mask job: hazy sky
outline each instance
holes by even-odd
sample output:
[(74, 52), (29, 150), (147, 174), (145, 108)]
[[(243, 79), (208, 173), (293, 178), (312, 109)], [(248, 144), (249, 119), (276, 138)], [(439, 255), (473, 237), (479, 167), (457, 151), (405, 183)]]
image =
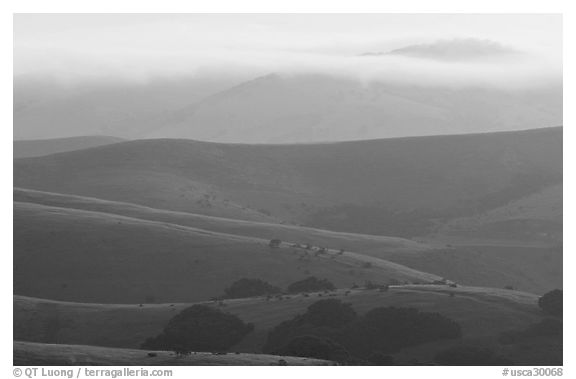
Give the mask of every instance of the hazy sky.
[[(220, 70), (239, 70), (253, 73), (315, 71), (357, 76), (366, 79), (383, 77), (412, 79), (421, 82), (433, 81), (493, 83), (500, 85), (535, 83), (561, 78), (562, 38), (562, 20), (560, 15), (509, 15), (353, 14), (126, 14), (17, 14), (14, 19), (14, 74), (40, 74), (71, 80), (110, 76), (141, 80), (158, 75), (177, 75)], [(384, 52), (409, 45), (464, 38), (487, 39), (525, 53), (512, 59), (486, 62), (441, 62), (401, 57), (358, 57), (364, 52)]]

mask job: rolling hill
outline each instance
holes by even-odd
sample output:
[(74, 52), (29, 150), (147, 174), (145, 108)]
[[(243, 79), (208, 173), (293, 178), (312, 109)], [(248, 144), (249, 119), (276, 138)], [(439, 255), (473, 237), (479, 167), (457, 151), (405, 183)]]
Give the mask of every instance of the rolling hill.
[[(87, 81), (69, 85), (32, 76), (17, 76), (14, 82), (14, 131), (17, 139), (30, 139), (92, 135), (111, 135), (129, 139), (150, 138), (186, 138), (219, 142), (270, 143), (290, 143), (339, 141), (424, 135), (451, 134), (527, 129), (562, 124), (562, 84), (558, 83), (530, 88), (508, 89), (493, 86), (412, 84), (394, 80), (359, 80), (340, 75), (280, 73), (259, 76), (266, 72), (247, 74), (214, 74), (200, 72), (191, 77), (159, 78), (141, 81)], [(469, 56), (495, 49), (484, 41), (470, 46), (466, 40), (449, 44), (441, 43), (428, 46), (409, 46), (392, 54), (419, 55), (438, 57)], [(358, 64), (377, 65), (379, 57), (358, 57)]]
[(332, 249), (343, 249), (383, 258), (388, 252), (402, 252), (431, 251), (431, 246), (403, 238), (339, 232), (286, 224), (279, 224), (224, 218), (152, 208), (134, 204), (73, 195), (68, 195), (18, 188), (13, 189), (13, 200), (17, 202), (106, 213), (145, 220), (162, 222), (228, 234), (261, 238), (269, 240), (277, 238), (294, 243), (326, 247)]
[(14, 202), (14, 294), (64, 300), (115, 303), (131, 303), (205, 300), (223, 294), (224, 288), (242, 277), (260, 278), (282, 287), (311, 275), (329, 279), (337, 286), (349, 286), (353, 283), (368, 280), (382, 283), (391, 279), (429, 282), (440, 277), (377, 258), (350, 252), (339, 254), (336, 250), (320, 255), (285, 245), (278, 248), (268, 248), (268, 239), (227, 234), (158, 221), (151, 221), (99, 212)]
[[(537, 296), (520, 292), (472, 287), (414, 286), (393, 286), (386, 293), (375, 290), (339, 290), (326, 294), (318, 293), (305, 297), (301, 294), (284, 296), (282, 300), (257, 298), (226, 300), (221, 307), (225, 311), (235, 314), (243, 320), (254, 324), (256, 329), (231, 350), (248, 353), (259, 353), (269, 329), (303, 311), (306, 307), (316, 301), (326, 297), (340, 299), (351, 304), (360, 314), (379, 306), (416, 307), (422, 311), (439, 312), (457, 321), (462, 326), (464, 338), (468, 340), (481, 340), (492, 339), (501, 332), (524, 327), (540, 319), (542, 315), (537, 307)], [(14, 296), (14, 338), (23, 341), (47, 343), (73, 344), (129, 348), (137, 348), (147, 338), (158, 333), (169, 319), (190, 304), (175, 303), (169, 304), (118, 305), (73, 303)], [(452, 291), (456, 296), (448, 296)], [(206, 302), (216, 307), (216, 303)]]
[(440, 225), (436, 233), (442, 235), (452, 235), (468, 237), (495, 237), (503, 239), (534, 240), (544, 240), (558, 242), (562, 242), (563, 189), (561, 183), (544, 188), (540, 191), (526, 196), (500, 207), (468, 217), (456, 218)]
[[(366, 260), (368, 256), (386, 260), (451, 279), (463, 284), (502, 288), (508, 285), (520, 290), (541, 294), (555, 288), (562, 288), (562, 249), (557, 246), (540, 245), (517, 241), (506, 243), (495, 243), (481, 239), (475, 242), (461, 237), (459, 242), (436, 240), (429, 244), (425, 244), (400, 238), (337, 232), (298, 226), (267, 223), (212, 217), (188, 213), (156, 209), (133, 204), (116, 202), (84, 197), (21, 189), (14, 189), (14, 201), (75, 210), (98, 212), (144, 220), (201, 229), (212, 232), (251, 237), (267, 240), (278, 238), (288, 243), (307, 244), (326, 247), (335, 251), (344, 248), (349, 256), (353, 252), (360, 253)], [(32, 234), (27, 237), (34, 240), (36, 235)]]
[(99, 146), (111, 144), (123, 141), (123, 139), (115, 137), (101, 136), (83, 136), (81, 137), (59, 138), (55, 139), (33, 140), (18, 140), (13, 142), (13, 157), (18, 158), (37, 157), (51, 154), (84, 149)]
[(109, 135), (128, 139), (139, 138), (157, 125), (150, 121), (201, 100), (208, 96), (227, 89), (247, 79), (244, 75), (227, 74), (213, 75), (208, 73), (204, 75), (187, 75), (176, 78), (168, 77), (148, 78), (144, 80), (110, 80), (103, 78), (96, 80), (85, 80), (75, 83), (63, 83), (57, 79), (35, 75), (19, 75), (14, 77), (14, 138), (23, 140), (53, 138), (64, 138), (89, 135)]
[(14, 184), (18, 187), (133, 203), (158, 208), (231, 218), (266, 221), (276, 220), (339, 231), (381, 235), (416, 236), (429, 233), (435, 221), (468, 216), (499, 207), (562, 182), (562, 128), (549, 128), (518, 132), (391, 139), (324, 144), (282, 145), (252, 145), (207, 143), (187, 140), (139, 140), (45, 157), (16, 160), (14, 164)]
[(309, 358), (304, 358), (258, 354), (235, 354), (217, 355), (210, 353), (199, 352), (186, 356), (177, 356), (172, 352), (157, 351), (153, 357), (148, 356), (148, 352), (140, 350), (96, 347), (90, 346), (55, 344), (44, 344), (15, 341), (13, 350), (14, 354), (13, 364), (17, 366), (76, 366), (202, 366), (276, 366), (280, 365), (295, 366), (303, 366), (312, 365), (316, 366), (333, 365), (332, 362)]
[(400, 254), (392, 252), (385, 255), (386, 259), (419, 270), (424, 270), (466, 285), (502, 288), (509, 287), (541, 295), (556, 288), (563, 288), (563, 250), (561, 246), (551, 246), (528, 243), (523, 244), (515, 243), (492, 243), (480, 240), (476, 242), (463, 239), (458, 242), (447, 247), (439, 248), (427, 253), (421, 251), (414, 254)]

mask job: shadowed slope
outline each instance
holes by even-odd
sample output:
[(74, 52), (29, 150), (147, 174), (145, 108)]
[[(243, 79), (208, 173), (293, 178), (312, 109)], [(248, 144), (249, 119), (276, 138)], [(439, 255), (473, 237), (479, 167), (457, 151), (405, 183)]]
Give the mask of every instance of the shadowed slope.
[(96, 197), (109, 200), (130, 202), (160, 208), (241, 219), (274, 219), (335, 230), (368, 234), (411, 236), (427, 233), (434, 219), (470, 215), (504, 205), (562, 180), (561, 127), (529, 131), (487, 134), (409, 138), (309, 145), (241, 145), (206, 143), (187, 140), (141, 140), (39, 158), (16, 160), (14, 168), (15, 186), (40, 190)]

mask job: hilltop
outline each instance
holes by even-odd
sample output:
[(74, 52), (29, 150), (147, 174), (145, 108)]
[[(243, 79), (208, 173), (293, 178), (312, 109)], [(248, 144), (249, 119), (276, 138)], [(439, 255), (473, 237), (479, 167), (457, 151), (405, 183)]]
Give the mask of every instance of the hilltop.
[(187, 140), (138, 140), (44, 157), (15, 160), (14, 166), (14, 184), (18, 187), (133, 203), (158, 208), (230, 218), (269, 222), (284, 222), (346, 232), (410, 237), (429, 233), (437, 221), (468, 216), (496, 208), (560, 183), (562, 179), (561, 127), (517, 132), (391, 139), (323, 144), (283, 145), (250, 145), (209, 143)]
[(78, 150), (105, 145), (121, 142), (126, 140), (120, 138), (107, 136), (80, 136), (82, 137), (59, 138), (51, 139), (29, 140), (17, 140), (13, 142), (13, 158), (17, 158), (38, 157), (58, 153)]
[[(408, 286), (393, 286), (386, 293), (375, 290), (337, 290), (327, 294), (313, 293), (306, 297), (301, 294), (286, 295), (279, 299), (254, 298), (227, 300), (222, 305), (212, 302), (205, 303), (236, 315), (244, 321), (255, 324), (255, 330), (231, 350), (249, 353), (259, 353), (268, 332), (271, 328), (305, 310), (313, 302), (328, 297), (351, 303), (357, 312), (362, 313), (380, 306), (415, 307), (422, 311), (439, 312), (457, 321), (463, 329), (464, 338), (469, 341), (494, 339), (500, 332), (524, 327), (540, 319), (542, 315), (536, 304), (538, 296), (515, 291), (468, 287), (460, 287), (412, 285)], [(192, 304), (188, 303), (124, 305), (72, 303), (14, 296), (15, 339), (34, 342), (88, 345), (129, 348), (136, 348), (147, 338), (158, 333), (171, 317)]]

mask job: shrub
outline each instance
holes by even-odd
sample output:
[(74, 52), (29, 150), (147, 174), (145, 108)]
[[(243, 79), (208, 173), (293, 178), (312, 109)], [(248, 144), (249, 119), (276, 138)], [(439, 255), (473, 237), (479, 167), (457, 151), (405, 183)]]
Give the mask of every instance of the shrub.
[(383, 353), (395, 352), (404, 347), (416, 345), (437, 340), (457, 338), (461, 337), (461, 328), (456, 322), (438, 313), (421, 312), (413, 308), (379, 307), (368, 312), (358, 320), (355, 338), (358, 339), (358, 344), (363, 346), (363, 351), (379, 351)]
[(545, 294), (539, 298), (538, 304), (541, 309), (545, 312), (553, 316), (562, 317), (563, 313), (563, 290), (555, 289)]
[(250, 279), (244, 278), (235, 282), (229, 287), (225, 289), (224, 298), (231, 298), (229, 299), (239, 298), (259, 296), (276, 294), (281, 292), (281, 289), (266, 282), (260, 279)]
[(282, 242), (280, 239), (271, 239), (269, 242), (269, 247), (274, 247), (272, 248), (280, 247), (280, 246)]
[(332, 283), (325, 279), (319, 279), (312, 276), (307, 278), (300, 281), (295, 282), (289, 285), (287, 289), (289, 293), (311, 292), (327, 290), (333, 290), (336, 288)]
[(366, 288), (368, 290), (375, 290), (375, 289), (387, 291), (389, 288), (389, 286), (388, 285), (375, 283), (371, 281), (365, 281), (364, 288)]
[(169, 350), (176, 351), (225, 351), (237, 343), (253, 329), (253, 325), (245, 323), (236, 316), (205, 305), (195, 305), (185, 309), (171, 319), (159, 335), (148, 339), (142, 345), (143, 349)]
[[(297, 337), (306, 336), (313, 336), (333, 341), (346, 349), (352, 358), (347, 363), (353, 362), (353, 358), (364, 362), (376, 352), (383, 355), (395, 352), (404, 347), (411, 346), (442, 339), (457, 338), (461, 336), (460, 326), (450, 319), (436, 313), (421, 312), (412, 308), (377, 308), (358, 318), (351, 306), (336, 299), (319, 300), (310, 306), (306, 312), (280, 324), (269, 332), (267, 341), (262, 350), (266, 353), (274, 353), (279, 351)], [(375, 357), (373, 364), (391, 364), (389, 360), (377, 362)]]
[(341, 301), (336, 299), (327, 299), (318, 301), (308, 307), (304, 317), (306, 321), (315, 326), (321, 326), (338, 327), (352, 322), (356, 317), (356, 313), (350, 304)]
[(274, 353), (286, 345), (292, 340), (297, 337), (304, 336), (315, 336), (332, 340), (338, 342), (341, 336), (347, 333), (349, 326), (356, 318), (356, 314), (350, 305), (342, 302), (336, 299), (320, 300), (309, 306), (306, 312), (291, 319), (283, 322), (278, 325), (269, 332), (267, 341), (263, 348), (264, 353)]

